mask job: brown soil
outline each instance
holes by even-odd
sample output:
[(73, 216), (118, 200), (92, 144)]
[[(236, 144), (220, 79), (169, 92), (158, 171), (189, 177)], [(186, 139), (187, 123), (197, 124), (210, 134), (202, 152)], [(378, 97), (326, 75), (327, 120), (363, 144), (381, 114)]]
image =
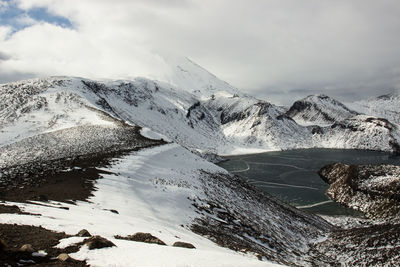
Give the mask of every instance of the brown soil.
[[(45, 202), (50, 200), (73, 203), (77, 200), (87, 201), (95, 189), (95, 180), (107, 172), (97, 169), (109, 165), (118, 158), (131, 152), (144, 148), (165, 144), (165, 141), (151, 140), (139, 135), (139, 127), (134, 127), (132, 134), (132, 145), (128, 147), (121, 146), (117, 149), (71, 157), (52, 160), (44, 160), (0, 168), (0, 214), (26, 214), (16, 206), (1, 205), (1, 201), (25, 202), (36, 200)], [(4, 241), (7, 245), (5, 250), (0, 249), (0, 266), (20, 266), (21, 262), (25, 266), (33, 265), (38, 266), (87, 266), (86, 262), (73, 260), (63, 263), (55, 258), (60, 254), (78, 252), (80, 243), (60, 250), (53, 247), (58, 244), (59, 240), (69, 236), (64, 233), (59, 233), (47, 230), (41, 227), (25, 226), (13, 224), (0, 224), (0, 241)], [(49, 254), (45, 257), (33, 257), (32, 253), (18, 251), (23, 244), (31, 244), (35, 251), (44, 250)]]
[[(42, 171), (34, 171), (30, 176), (23, 178), (19, 186), (10, 186), (7, 184), (1, 188), (0, 195), (0, 199), (7, 201), (21, 202), (25, 202), (29, 200), (38, 200), (42, 201), (53, 200), (67, 202), (71, 202), (71, 200), (85, 200), (90, 197), (94, 187), (94, 181), (99, 178), (102, 171), (97, 170), (94, 166), (103, 166), (110, 163), (110, 158), (105, 155), (98, 155), (91, 157), (85, 156), (73, 160), (63, 159), (45, 163), (53, 167), (51, 169)], [(35, 168), (31, 166), (25, 166), (31, 170)], [(71, 165), (73, 169), (68, 171)]]
[(14, 206), (9, 206), (0, 204), (0, 214), (8, 213), (8, 214), (12, 213), (10, 214), (27, 214), (29, 213), (25, 213), (20, 210), (18, 206), (12, 205)]
[[(76, 200), (86, 201), (92, 195), (91, 193), (94, 189), (94, 181), (106, 172), (98, 169), (98, 167), (104, 167), (110, 165), (115, 159), (127, 154), (132, 151), (136, 151), (143, 148), (164, 144), (164, 141), (150, 140), (141, 136), (137, 132), (134, 139), (138, 144), (136, 147), (125, 150), (88, 154), (75, 157), (65, 158), (47, 161), (33, 162), (1, 169), (0, 171), (3, 175), (0, 184), (0, 200), (18, 202), (26, 202), (30, 200), (36, 200), (43, 201), (52, 200), (72, 203)], [(135, 128), (135, 132), (140, 131)]]
[[(54, 258), (63, 253), (72, 253), (78, 251), (78, 246), (72, 246), (65, 249), (57, 249), (53, 247), (58, 244), (60, 239), (70, 237), (64, 233), (53, 232), (40, 227), (26, 226), (7, 224), (0, 224), (0, 238), (8, 245), (4, 251), (0, 251), (0, 266), (17, 266), (24, 261), (34, 261), (30, 263), (24, 263), (25, 266), (29, 265), (42, 266), (88, 266), (85, 262), (73, 260), (66, 262), (61, 262)], [(44, 250), (48, 255), (44, 257), (36, 257), (32, 256), (32, 253), (19, 251), (19, 248), (25, 244), (31, 244), (35, 251)]]

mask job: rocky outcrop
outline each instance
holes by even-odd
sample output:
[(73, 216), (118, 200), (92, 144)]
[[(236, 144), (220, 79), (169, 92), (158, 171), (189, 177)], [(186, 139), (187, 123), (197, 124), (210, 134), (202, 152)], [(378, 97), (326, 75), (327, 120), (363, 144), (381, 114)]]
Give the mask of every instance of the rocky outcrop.
[(400, 213), (400, 166), (388, 165), (348, 165), (340, 163), (324, 166), (318, 173), (330, 186), (326, 193), (331, 199), (351, 208), (364, 212), (369, 218), (379, 218), (391, 221), (398, 221)]
[(116, 239), (120, 239), (132, 241), (148, 243), (162, 245), (166, 245), (163, 241), (158, 238), (154, 236), (149, 233), (145, 233), (139, 232), (133, 235), (125, 236), (127, 237), (119, 236), (115, 236)]

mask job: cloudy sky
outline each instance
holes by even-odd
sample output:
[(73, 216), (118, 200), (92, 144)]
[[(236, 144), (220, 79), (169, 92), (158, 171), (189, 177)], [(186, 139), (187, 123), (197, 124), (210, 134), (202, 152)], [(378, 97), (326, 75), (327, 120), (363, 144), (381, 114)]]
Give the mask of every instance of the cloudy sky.
[(190, 58), (219, 77), (244, 91), (273, 102), (287, 104), (295, 98), (315, 93), (323, 93), (348, 101), (400, 90), (400, 1), (396, 0), (205, 0), (11, 0), (0, 0), (0, 83), (31, 77), (54, 75), (69, 75), (93, 78), (130, 78), (136, 76), (156, 77), (164, 69), (161, 55), (182, 55)]

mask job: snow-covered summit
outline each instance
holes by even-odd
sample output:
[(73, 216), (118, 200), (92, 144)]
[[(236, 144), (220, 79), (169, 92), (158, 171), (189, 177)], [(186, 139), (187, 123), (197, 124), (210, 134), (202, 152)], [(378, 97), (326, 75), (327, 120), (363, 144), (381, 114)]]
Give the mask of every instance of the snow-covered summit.
[(217, 92), (225, 92), (231, 95), (237, 94), (241, 94), (238, 89), (237, 89), (226, 82), (221, 80), (217, 77), (193, 61), (186, 57), (179, 57), (163, 56), (164, 60), (169, 68), (169, 70), (165, 76), (165, 81), (177, 87), (188, 91), (200, 98), (208, 98)]
[(360, 112), (365, 114), (383, 118), (387, 119), (393, 123), (400, 124), (400, 94), (387, 94), (377, 97), (366, 100), (362, 100), (352, 103), (348, 103), (347, 105), (356, 110)]
[(323, 126), (330, 125), (336, 122), (346, 119), (355, 115), (358, 113), (349, 109), (345, 105), (338, 101), (326, 95), (321, 94), (319, 95), (311, 95), (304, 98), (295, 102), (287, 112), (286, 114), (293, 119), (298, 123), (305, 126), (310, 125), (316, 125)]

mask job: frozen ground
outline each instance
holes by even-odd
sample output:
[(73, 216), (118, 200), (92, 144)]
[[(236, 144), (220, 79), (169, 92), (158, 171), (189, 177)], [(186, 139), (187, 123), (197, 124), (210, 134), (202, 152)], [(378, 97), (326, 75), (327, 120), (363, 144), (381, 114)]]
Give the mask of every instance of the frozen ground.
[[(135, 152), (121, 158), (110, 167), (101, 169), (105, 172), (95, 185), (97, 189), (87, 203), (77, 201), (76, 205), (57, 202), (7, 203), (7, 205), (16, 205), (26, 212), (42, 216), (15, 214), (0, 217), (0, 223), (14, 223), (41, 226), (51, 230), (64, 231), (68, 234), (75, 234), (84, 227), (94, 234), (103, 236), (115, 243), (118, 247), (91, 251), (84, 247), (78, 252), (70, 256), (97, 266), (124, 266), (128, 264), (146, 266), (271, 266), (267, 259), (282, 263), (304, 265), (308, 243), (322, 235), (329, 225), (320, 220), (304, 214), (259, 193), (251, 193), (252, 187), (241, 189), (235, 178), (229, 183), (229, 175), (222, 169), (206, 161), (175, 144), (170, 144)], [(148, 232), (166, 242), (167, 247), (114, 239), (115, 235), (127, 236), (138, 232)], [(248, 253), (242, 253), (219, 246), (214, 242), (237, 242), (236, 238), (246, 245)], [(171, 247), (175, 241), (189, 242), (195, 246), (195, 250)], [(264, 262), (258, 261), (256, 254), (263, 254)], [(213, 178), (208, 177), (207, 173), (218, 175)], [(200, 231), (211, 231), (206, 236)], [(246, 215), (250, 206), (252, 211)], [(217, 237), (226, 239), (217, 241)], [(211, 232), (220, 229), (219, 233)], [(70, 241), (81, 241), (75, 238)]]

